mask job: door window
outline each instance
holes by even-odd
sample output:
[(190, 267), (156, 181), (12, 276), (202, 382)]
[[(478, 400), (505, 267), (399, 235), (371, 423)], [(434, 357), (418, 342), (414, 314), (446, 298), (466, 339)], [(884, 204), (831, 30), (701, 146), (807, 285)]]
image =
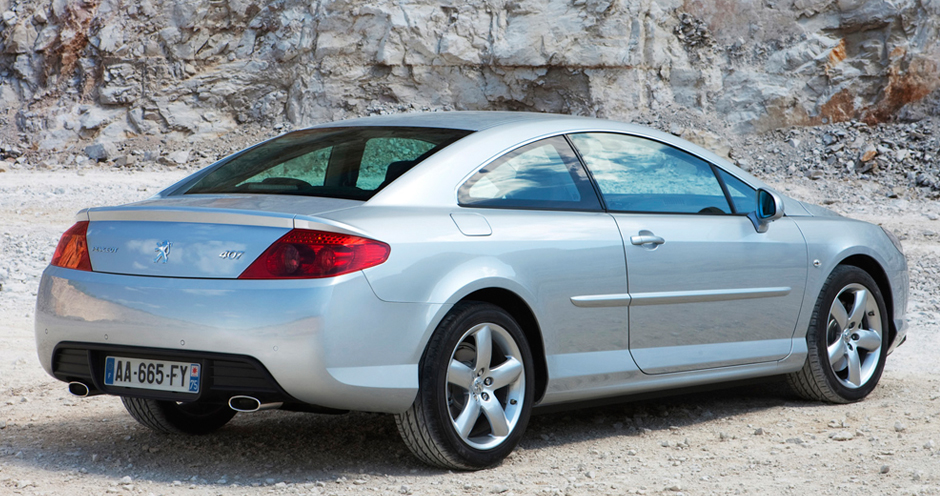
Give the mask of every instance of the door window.
[(464, 206), (506, 208), (560, 209), (567, 210), (600, 210), (600, 204), (584, 170), (564, 137), (553, 137), (527, 145), (506, 154), (483, 168), (460, 187), (458, 194), (459, 203)]
[(670, 146), (644, 138), (610, 133), (586, 133), (570, 135), (571, 139), (597, 183), (609, 210), (625, 212), (728, 214), (733, 212), (710, 163)]

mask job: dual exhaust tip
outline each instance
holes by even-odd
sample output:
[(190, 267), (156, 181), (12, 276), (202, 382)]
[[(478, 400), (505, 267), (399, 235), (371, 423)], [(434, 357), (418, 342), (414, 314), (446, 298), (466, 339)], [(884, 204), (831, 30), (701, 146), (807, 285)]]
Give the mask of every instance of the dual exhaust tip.
[[(248, 413), (281, 408), (283, 404), (282, 402), (263, 403), (255, 397), (244, 395), (238, 395), (230, 398), (227, 405), (233, 410), (237, 412)], [(81, 382), (73, 381), (68, 384), (68, 391), (75, 396), (86, 397), (101, 393), (91, 388), (86, 384)]]

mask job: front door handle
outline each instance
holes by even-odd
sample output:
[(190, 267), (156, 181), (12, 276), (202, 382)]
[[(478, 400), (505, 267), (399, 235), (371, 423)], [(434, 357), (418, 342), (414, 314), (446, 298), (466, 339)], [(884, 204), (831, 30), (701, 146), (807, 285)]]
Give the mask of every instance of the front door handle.
[(655, 246), (665, 243), (664, 238), (654, 235), (651, 231), (645, 230), (641, 230), (638, 234), (630, 237), (631, 244), (636, 245), (644, 245), (651, 244)]

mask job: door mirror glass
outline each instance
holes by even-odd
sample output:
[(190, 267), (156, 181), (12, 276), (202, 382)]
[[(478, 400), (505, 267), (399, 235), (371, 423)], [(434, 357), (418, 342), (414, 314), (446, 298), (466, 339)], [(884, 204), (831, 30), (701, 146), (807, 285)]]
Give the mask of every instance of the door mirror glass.
[(774, 198), (768, 191), (762, 189), (757, 192), (758, 218), (762, 220), (771, 218), (775, 216), (777, 210)]
[(757, 191), (757, 209), (748, 215), (754, 225), (755, 229), (760, 233), (766, 232), (770, 223), (783, 217), (784, 213), (784, 206), (782, 198), (774, 192), (762, 188)]

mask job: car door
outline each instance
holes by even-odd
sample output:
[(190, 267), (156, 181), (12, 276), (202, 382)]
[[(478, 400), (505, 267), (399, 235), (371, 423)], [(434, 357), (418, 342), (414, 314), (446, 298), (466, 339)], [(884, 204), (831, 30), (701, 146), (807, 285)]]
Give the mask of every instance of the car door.
[(613, 218), (603, 211), (595, 190), (567, 140), (561, 135), (534, 142), (507, 153), (479, 170), (459, 188), (458, 197), (462, 215), (478, 216), (486, 220), (484, 225), (462, 216), (458, 221), (462, 231), (478, 236), (472, 246), (512, 267), (514, 282), (523, 285), (532, 297), (531, 304), (542, 332), (553, 389), (598, 387), (616, 383), (619, 379), (616, 373), (634, 369), (628, 348), (626, 310), (622, 307), (597, 307), (577, 299), (595, 292), (624, 294), (626, 290), (626, 269), (620, 232)]
[(800, 311), (807, 270), (805, 241), (796, 225), (786, 217), (774, 222), (766, 233), (758, 233), (746, 215), (756, 202), (756, 192), (738, 179), (706, 161), (674, 147), (647, 138), (609, 133), (585, 133), (570, 136), (597, 184), (608, 209), (616, 221), (623, 238), (627, 266), (630, 351), (640, 370), (651, 375), (779, 360), (790, 354), (792, 334)]

